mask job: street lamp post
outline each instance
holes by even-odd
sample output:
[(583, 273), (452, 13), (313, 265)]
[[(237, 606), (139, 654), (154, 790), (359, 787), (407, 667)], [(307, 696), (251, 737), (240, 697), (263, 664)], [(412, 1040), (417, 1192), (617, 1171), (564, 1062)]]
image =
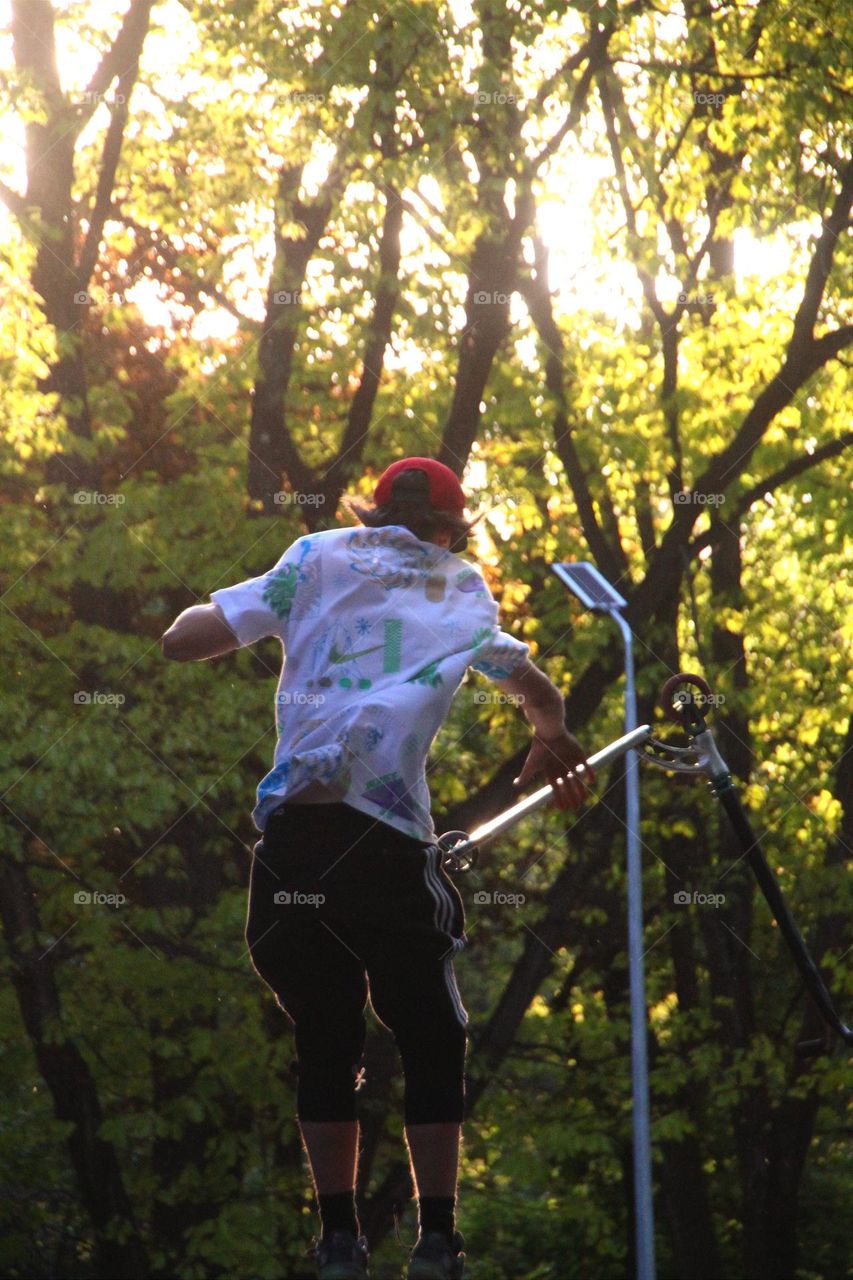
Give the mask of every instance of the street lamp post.
[[(633, 1114), (633, 1146), (636, 1280), (655, 1280), (655, 1268), (647, 1046), (647, 1013), (645, 997), (639, 783), (637, 752), (631, 749), (625, 755), (627, 842), (628, 928)], [(551, 568), (568, 589), (589, 609), (608, 614), (620, 629), (623, 638), (625, 679), (624, 722), (625, 734), (631, 733), (637, 726), (632, 633), (621, 611), (627, 606), (627, 602), (591, 563), (585, 562), (554, 563)]]

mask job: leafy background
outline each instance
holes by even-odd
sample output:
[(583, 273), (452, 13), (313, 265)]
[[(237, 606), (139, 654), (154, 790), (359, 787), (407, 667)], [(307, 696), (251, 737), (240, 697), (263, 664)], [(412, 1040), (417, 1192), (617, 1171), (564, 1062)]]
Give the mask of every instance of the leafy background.
[[(280, 1278), (306, 1277), (315, 1210), (295, 1127), (292, 1033), (250, 967), (243, 938), (253, 789), (271, 759), (277, 647), (269, 642), (209, 664), (165, 664), (158, 638), (179, 610), (268, 567), (299, 533), (343, 520), (342, 493), (369, 494), (378, 471), (403, 453), (437, 455), (465, 476), (474, 507), (487, 509), (475, 547), (513, 630), (566, 692), (569, 726), (590, 745), (618, 734), (621, 721), (620, 652), (605, 624), (571, 605), (547, 567), (553, 559), (593, 559), (629, 598), (643, 719), (670, 671), (701, 669), (721, 699), (714, 721), (770, 860), (841, 1007), (850, 1006), (848, 860), (853, 836), (850, 561), (851, 16), (825, 0), (655, 4), (434, 3), (62, 2), (14, 0), (4, 6), (0, 271), (2, 622), (7, 658), (2, 758), (2, 1086), (9, 1103), (0, 1122), (2, 1273), (10, 1277)], [(643, 773), (643, 832), (657, 1255), (662, 1278), (838, 1277), (847, 1267), (850, 1188), (844, 1106), (850, 1078), (839, 1052), (801, 1060), (793, 1046), (821, 1028), (710, 795), (693, 781)], [(617, 771), (576, 821), (540, 813), (499, 842), (463, 884), (471, 946), (458, 966), (472, 1033), (460, 1207), (473, 1280), (612, 1280), (632, 1273), (631, 1125), (621, 779)], [(433, 751), (430, 779), (439, 828), (469, 826), (507, 804), (528, 736), (518, 710), (465, 684)], [(370, 1027), (359, 1196), (379, 1279), (400, 1274), (414, 1226), (394, 1044)], [(520, 907), (476, 905), (477, 889), (525, 895)], [(683, 890), (726, 894), (721, 908), (673, 903)]]

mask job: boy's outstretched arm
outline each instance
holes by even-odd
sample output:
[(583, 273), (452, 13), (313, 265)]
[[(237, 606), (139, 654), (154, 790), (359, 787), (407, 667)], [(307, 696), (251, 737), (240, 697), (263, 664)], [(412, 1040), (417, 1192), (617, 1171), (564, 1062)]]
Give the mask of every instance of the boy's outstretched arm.
[(516, 785), (522, 785), (542, 772), (554, 789), (554, 802), (561, 809), (581, 807), (587, 795), (587, 783), (595, 783), (595, 773), (587, 767), (582, 779), (570, 772), (586, 760), (585, 754), (579, 742), (565, 727), (565, 711), (563, 697), (552, 681), (527, 658), (508, 678), (496, 681), (499, 688), (516, 699), (534, 730), (534, 739), (520, 775), (516, 780)]
[(203, 660), (224, 654), (238, 648), (241, 644), (226, 621), (220, 606), (215, 603), (190, 607), (182, 612), (161, 638), (161, 649), (166, 658), (181, 661)]

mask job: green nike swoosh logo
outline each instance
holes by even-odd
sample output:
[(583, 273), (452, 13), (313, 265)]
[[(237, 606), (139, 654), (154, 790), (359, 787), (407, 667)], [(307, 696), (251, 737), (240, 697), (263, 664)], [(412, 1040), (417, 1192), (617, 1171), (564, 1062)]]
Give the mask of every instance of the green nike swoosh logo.
[(361, 650), (348, 653), (342, 653), (338, 650), (336, 645), (333, 644), (329, 656), (330, 663), (337, 664), (353, 660), (383, 648), (382, 644), (369, 647)]

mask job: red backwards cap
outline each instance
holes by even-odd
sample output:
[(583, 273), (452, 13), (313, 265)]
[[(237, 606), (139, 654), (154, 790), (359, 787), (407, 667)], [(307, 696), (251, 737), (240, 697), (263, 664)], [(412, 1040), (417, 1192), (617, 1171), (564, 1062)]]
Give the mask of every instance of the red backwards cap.
[(465, 507), (465, 494), (455, 473), (448, 467), (433, 459), (415, 457), (399, 459), (389, 466), (380, 477), (374, 492), (374, 502), (378, 507), (385, 504), (392, 498), (392, 485), (395, 478), (404, 471), (417, 470), (425, 473), (428, 480), (430, 505), (437, 510), (461, 514)]

